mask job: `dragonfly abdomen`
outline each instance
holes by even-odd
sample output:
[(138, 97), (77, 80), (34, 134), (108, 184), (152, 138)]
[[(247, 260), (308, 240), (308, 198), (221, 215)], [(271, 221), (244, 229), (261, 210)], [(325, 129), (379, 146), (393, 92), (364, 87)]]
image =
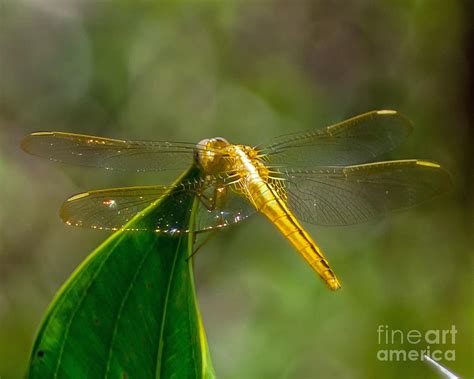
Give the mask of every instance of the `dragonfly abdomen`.
[(309, 265), (313, 268), (332, 290), (340, 289), (340, 284), (334, 273), (329, 266), (328, 262), (317, 245), (293, 215), (287, 206), (284, 200), (266, 183), (262, 179), (258, 180), (252, 180), (248, 185), (249, 194), (254, 205), (259, 212), (266, 216), (294, 247), (299, 252)]

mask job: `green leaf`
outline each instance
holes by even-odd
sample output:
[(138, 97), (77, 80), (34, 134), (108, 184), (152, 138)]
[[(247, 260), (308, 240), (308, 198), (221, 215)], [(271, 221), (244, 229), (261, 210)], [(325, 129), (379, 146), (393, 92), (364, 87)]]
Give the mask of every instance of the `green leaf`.
[[(30, 361), (29, 378), (214, 378), (213, 372), (204, 331), (197, 305), (191, 265), (187, 263), (186, 258), (192, 249), (193, 234), (170, 235), (146, 232), (131, 232), (119, 231), (112, 235), (85, 260), (63, 287), (49, 308), (34, 345)], [(197, 199), (190, 195), (178, 208), (169, 193), (135, 217), (128, 226), (151, 224), (159, 214), (167, 212), (178, 212), (191, 223)], [(192, 168), (178, 180), (190, 180), (198, 175), (197, 169)], [(193, 210), (190, 216), (190, 206)]]

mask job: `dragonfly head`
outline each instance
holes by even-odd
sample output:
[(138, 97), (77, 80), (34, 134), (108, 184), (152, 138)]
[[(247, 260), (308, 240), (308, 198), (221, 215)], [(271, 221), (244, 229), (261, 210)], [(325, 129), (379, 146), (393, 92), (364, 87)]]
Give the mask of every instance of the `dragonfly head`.
[(203, 169), (206, 173), (210, 174), (219, 172), (221, 170), (225, 170), (226, 161), (223, 158), (225, 154), (225, 149), (230, 145), (228, 141), (223, 138), (219, 137), (208, 139), (204, 139), (199, 142), (196, 147), (194, 157), (196, 164)]

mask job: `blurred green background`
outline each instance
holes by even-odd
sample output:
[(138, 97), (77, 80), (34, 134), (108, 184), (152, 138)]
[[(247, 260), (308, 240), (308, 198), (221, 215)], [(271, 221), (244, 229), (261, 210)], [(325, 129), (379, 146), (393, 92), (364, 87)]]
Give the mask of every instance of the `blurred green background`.
[[(377, 326), (405, 330), (449, 329), (454, 324), (458, 331), (455, 345), (441, 345), (439, 349), (456, 349), (456, 361), (444, 363), (462, 377), (474, 376), (474, 289), (473, 206), (474, 80), (473, 21), (470, 1), (331, 1), (327, 0), (269, 1), (173, 1), (0, 0), (0, 378), (22, 378), (36, 330), (47, 307), (61, 284), (107, 234), (63, 226), (57, 215), (62, 200), (74, 193), (95, 188), (169, 182), (173, 175), (125, 174), (53, 164), (27, 155), (18, 148), (21, 136), (36, 130), (59, 130), (130, 139), (193, 141), (220, 135), (232, 142), (254, 145), (280, 134), (324, 126), (373, 109), (397, 109), (415, 122), (414, 135), (391, 157), (439, 160), (453, 175), (454, 191), (418, 208), (363, 225), (343, 228), (308, 227), (342, 280), (343, 290), (331, 294), (286, 242), (261, 216), (219, 233), (196, 257), (196, 277), (201, 308), (216, 372), (220, 378), (432, 378), (438, 377), (424, 362), (379, 362), (376, 351), (392, 347), (378, 344)], [(420, 350), (427, 346), (404, 343), (395, 347)]]

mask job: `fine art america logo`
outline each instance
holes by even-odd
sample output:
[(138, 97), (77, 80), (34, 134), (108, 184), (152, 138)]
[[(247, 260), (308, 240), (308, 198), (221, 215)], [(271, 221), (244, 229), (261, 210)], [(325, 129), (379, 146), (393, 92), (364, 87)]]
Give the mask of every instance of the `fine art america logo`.
[[(381, 361), (412, 361), (425, 360), (427, 356), (435, 361), (445, 360), (448, 361), (455, 361), (456, 352), (454, 348), (456, 341), (457, 330), (454, 324), (448, 329), (432, 329), (423, 331), (415, 329), (404, 331), (397, 329), (392, 329), (385, 325), (379, 325), (377, 328), (378, 343), (381, 348), (377, 352), (377, 359)], [(405, 347), (410, 344), (410, 348)]]

